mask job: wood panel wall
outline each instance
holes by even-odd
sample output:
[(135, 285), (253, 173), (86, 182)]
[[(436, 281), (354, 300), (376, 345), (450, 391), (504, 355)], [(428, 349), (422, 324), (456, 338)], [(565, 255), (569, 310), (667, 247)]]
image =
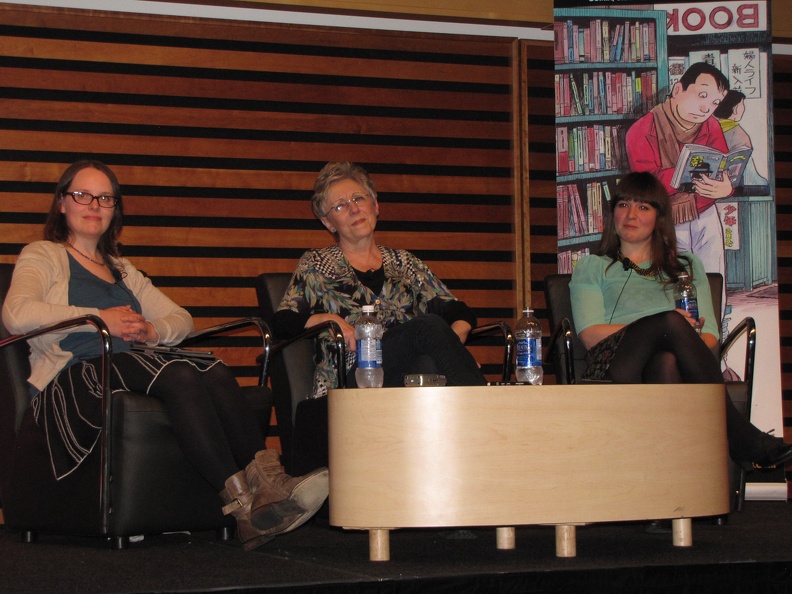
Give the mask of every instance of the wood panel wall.
[[(441, 20), (450, 18), (475, 22), (508, 23), (518, 23), (545, 26), (553, 24), (554, 0), (489, 0), (485, 2), (461, 2), (457, 0), (256, 0), (181, 0), (186, 3), (243, 6), (270, 8), (275, 5), (294, 10), (325, 10), (333, 13), (399, 16), (404, 19), (419, 15), (419, 18)], [(787, 42), (792, 39), (792, 12), (788, 10), (788, 4), (783, 0), (775, 0), (770, 3), (773, 43)]]
[[(198, 328), (231, 319), (258, 314), (253, 279), (259, 272), (291, 272), (305, 249), (331, 244), (333, 240), (311, 213), (310, 196), (315, 175), (328, 160), (350, 160), (364, 164), (377, 184), (381, 205), (378, 242), (411, 250), (428, 263), (458, 297), (470, 303), (482, 322), (498, 319), (514, 320), (517, 295), (515, 203), (519, 180), (513, 175), (516, 159), (513, 83), (516, 43), (508, 40), (294, 27), (0, 5), (0, 262), (13, 262), (22, 246), (39, 238), (56, 181), (69, 162), (89, 156), (113, 167), (124, 189), (123, 253), (151, 276), (156, 285), (193, 314)], [(254, 380), (255, 337), (241, 336), (222, 342), (217, 350), (247, 384)], [(500, 354), (493, 346), (475, 351), (487, 374), (495, 373)]]
[(554, 64), (551, 43), (522, 41), (527, 81), (525, 85), (525, 115), (527, 134), (526, 149), (527, 159), (526, 168), (529, 220), (529, 229), (525, 232), (529, 239), (526, 257), (530, 271), (529, 293), (531, 302), (543, 324), (543, 334), (548, 337), (552, 331), (547, 322), (549, 317), (543, 291), (545, 286), (543, 280), (548, 274), (557, 273), (557, 238), (556, 197), (554, 91)]
[[(302, 28), (16, 7), (0, 4), (0, 262), (13, 262), (22, 245), (39, 238), (54, 184), (68, 163), (89, 154), (115, 168), (125, 189), (125, 253), (163, 289), (195, 315), (198, 327), (257, 313), (252, 278), (262, 271), (291, 271), (304, 249), (330, 244), (332, 239), (312, 216), (308, 199), (315, 174), (328, 159), (350, 159), (366, 165), (377, 183), (382, 204), (378, 235), (380, 242), (413, 250), (474, 307), (482, 320), (511, 319), (523, 301), (521, 287), (524, 268), (528, 301), (546, 321), (542, 279), (556, 269), (556, 234), (552, 50), (550, 42), (520, 41), (519, 54), (508, 40)], [(786, 438), (792, 440), (792, 85), (792, 56), (773, 57), (782, 373)], [(254, 378), (252, 336), (226, 341), (219, 350), (246, 384)], [(475, 353), (493, 375), (500, 353), (490, 347)], [(523, 250), (521, 183), (526, 196), (525, 265), (518, 261)]]
[[(425, 19), (452, 19), (478, 21), (489, 21), (497, 23), (531, 23), (552, 24), (553, 0), (533, 0), (529, 2), (522, 0), (489, 0), (485, 3), (455, 0), (370, 0), (240, 0), (236, 0), (235, 5), (258, 5), (268, 9), (274, 6), (289, 7), (296, 10), (307, 8), (337, 13), (347, 13), (377, 16), (382, 14), (407, 18), (418, 16)], [(229, 0), (209, 0), (214, 4), (227, 5)], [(200, 0), (204, 3), (208, 0)]]

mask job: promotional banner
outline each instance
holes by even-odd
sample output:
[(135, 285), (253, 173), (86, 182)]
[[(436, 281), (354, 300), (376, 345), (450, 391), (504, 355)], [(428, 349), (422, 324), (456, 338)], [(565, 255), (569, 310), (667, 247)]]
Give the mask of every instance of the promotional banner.
[[(722, 336), (748, 315), (757, 322), (757, 363), (751, 419), (761, 429), (783, 436), (781, 393), (773, 163), (770, 4), (764, 1), (717, 1), (642, 3), (626, 0), (556, 0), (554, 18), (558, 232), (558, 271), (571, 272), (580, 257), (595, 251), (603, 229), (604, 212), (621, 176), (630, 171), (672, 172), (670, 193), (679, 249), (697, 254), (708, 272), (719, 272), (725, 277)], [(686, 129), (658, 125), (664, 114), (694, 112), (695, 125), (682, 144)], [(701, 175), (722, 181), (726, 175), (731, 183), (723, 183), (707, 199), (693, 192), (692, 181)], [(756, 484), (748, 496), (767, 498), (786, 498), (785, 486)], [(730, 354), (723, 371), (727, 377), (739, 377), (745, 364), (740, 353)], [(701, 92), (718, 95), (710, 108), (699, 107)]]

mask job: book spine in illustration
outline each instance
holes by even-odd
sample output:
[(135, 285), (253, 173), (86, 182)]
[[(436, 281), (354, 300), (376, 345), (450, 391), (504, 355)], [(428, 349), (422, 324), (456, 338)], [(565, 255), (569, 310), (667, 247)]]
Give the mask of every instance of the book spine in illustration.
[(575, 227), (575, 232), (574, 236), (581, 236), (587, 234), (588, 230), (579, 192), (576, 184), (572, 184), (569, 186), (570, 192), (570, 201), (572, 213), (572, 217)]
[(565, 62), (564, 41), (564, 30), (565, 24), (561, 21), (554, 21), (554, 63), (561, 64)]
[(557, 185), (557, 215), (558, 237), (562, 239), (569, 237), (569, 190), (567, 185)]
[(601, 19), (595, 19), (593, 22), (592, 46), (593, 60), (599, 64), (603, 61), (603, 51), (602, 23)]
[(568, 130), (566, 127), (558, 127), (556, 130), (556, 143), (557, 165), (557, 173), (560, 175), (564, 175), (569, 173), (569, 159), (568, 138), (567, 140)]
[(657, 53), (656, 32), (655, 25), (654, 21), (649, 21), (649, 30), (648, 34), (649, 40), (648, 46), (649, 50), (649, 60), (653, 62), (657, 62)]

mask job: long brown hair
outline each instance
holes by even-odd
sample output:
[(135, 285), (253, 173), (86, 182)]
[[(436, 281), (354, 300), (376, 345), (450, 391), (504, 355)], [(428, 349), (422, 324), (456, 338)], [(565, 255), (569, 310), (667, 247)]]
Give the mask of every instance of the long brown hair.
[[(611, 200), (601, 240), (596, 251), (597, 255), (610, 257), (613, 261), (608, 267), (621, 260), (620, 249), (621, 241), (616, 231), (614, 220), (614, 212), (618, 203), (625, 200), (648, 204), (656, 209), (656, 222), (650, 241), (653, 268), (662, 272), (666, 283), (676, 282), (680, 273), (688, 273), (692, 280), (692, 269), (688, 270), (679, 260), (676, 239), (669, 198), (664, 186), (656, 177), (647, 172), (631, 172), (623, 177), (616, 186), (616, 190)], [(690, 264), (690, 260), (685, 256), (680, 256)]]
[(123, 226), (123, 204), (120, 185), (114, 172), (107, 166), (99, 161), (91, 160), (80, 160), (69, 166), (62, 175), (56, 187), (52, 204), (45, 223), (44, 232), (44, 238), (53, 242), (67, 244), (71, 242), (71, 230), (68, 226), (65, 215), (61, 211), (61, 202), (67, 198), (64, 194), (68, 190), (77, 174), (84, 169), (91, 168), (99, 170), (106, 175), (111, 184), (113, 194), (117, 199), (109, 227), (100, 238), (97, 248), (103, 260), (115, 277), (120, 278), (125, 275), (117, 261), (120, 256), (118, 244), (118, 240)]

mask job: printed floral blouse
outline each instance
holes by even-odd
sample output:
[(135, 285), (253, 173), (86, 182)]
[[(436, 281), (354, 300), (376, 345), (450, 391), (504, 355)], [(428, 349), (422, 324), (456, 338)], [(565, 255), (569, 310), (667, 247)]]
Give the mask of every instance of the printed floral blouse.
[[(446, 287), (423, 262), (408, 251), (379, 246), (383, 261), (384, 283), (378, 295), (363, 284), (338, 245), (309, 250), (301, 258), (292, 279), (273, 319), (273, 331), (277, 338), (287, 338), (302, 332), (309, 317), (319, 313), (337, 314), (353, 326), (362, 313), (362, 304), (376, 304), (376, 313), (386, 330), (422, 314), (433, 313), (440, 315), (450, 324), (457, 320), (465, 320), (475, 327), (476, 317), (468, 306), (454, 297)], [(329, 335), (317, 341), (316, 366), (313, 397), (325, 396), (328, 389), (337, 386)], [(346, 372), (353, 367), (356, 360), (356, 352), (347, 351)]]

